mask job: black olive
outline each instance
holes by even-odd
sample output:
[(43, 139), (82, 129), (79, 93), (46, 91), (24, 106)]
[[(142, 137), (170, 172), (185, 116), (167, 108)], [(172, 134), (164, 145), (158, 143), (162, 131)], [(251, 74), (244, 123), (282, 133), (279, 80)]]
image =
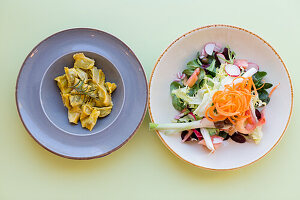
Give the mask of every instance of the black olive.
[(255, 114), (258, 120), (262, 119), (261, 118), (261, 114), (259, 110), (257, 109), (255, 109)]
[(198, 140), (198, 138), (195, 133), (191, 133), (193, 134), (189, 137), (192, 139)]
[(224, 141), (229, 139), (230, 137), (230, 135), (228, 133), (224, 139), (223, 138)]
[(216, 121), (218, 122), (214, 122), (215, 127), (218, 129), (219, 129), (223, 128), (225, 124), (224, 121)]
[[(195, 133), (192, 133), (190, 137), (188, 137), (186, 141), (191, 141), (193, 138), (193, 140), (197, 140), (198, 141), (199, 140)], [(188, 132), (187, 130), (183, 131), (182, 130), (181, 136), (181, 138), (183, 141)]]
[(229, 61), (229, 49), (228, 48), (224, 48), (222, 53), (227, 61), (228, 59)]
[(220, 62), (218, 57), (216, 52), (214, 55), (215, 61), (216, 59), (216, 64), (217, 66), (221, 65), (221, 62)]
[(231, 137), (232, 140), (238, 143), (245, 143), (246, 142), (246, 138), (241, 134), (237, 132), (235, 132)]
[(230, 120), (227, 118), (224, 120), (225, 125), (231, 125), (232, 124)]
[(201, 59), (201, 62), (204, 64), (208, 64), (209, 63), (209, 59), (206, 57), (205, 57)]
[[(181, 136), (182, 141), (186, 135), (188, 132), (189, 131), (186, 130), (182, 131)], [(190, 139), (189, 137), (186, 141), (190, 140)]]

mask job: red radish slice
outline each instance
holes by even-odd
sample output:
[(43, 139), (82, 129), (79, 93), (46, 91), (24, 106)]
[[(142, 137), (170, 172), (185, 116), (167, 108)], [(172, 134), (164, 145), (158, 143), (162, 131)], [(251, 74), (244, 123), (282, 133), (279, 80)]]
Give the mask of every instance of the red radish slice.
[(223, 64), (227, 62), (224, 61), (226, 60), (224, 55), (222, 53), (218, 53), (217, 55), (218, 59), (222, 65)]
[(259, 70), (259, 66), (255, 63), (253, 63), (249, 62), (248, 65), (247, 69), (255, 68), (258, 72)]
[(234, 65), (235, 65), (241, 68), (247, 69), (248, 67), (248, 61), (245, 59), (235, 59), (234, 61)]
[(240, 75), (241, 72), (239, 67), (235, 65), (229, 64), (228, 63), (225, 67), (225, 70), (228, 75), (232, 77), (236, 77)]
[(215, 47), (215, 43), (207, 43), (204, 47), (205, 51), (208, 55), (212, 55), (213, 52)]
[(201, 51), (200, 58), (201, 59), (207, 56), (207, 54), (204, 49), (204, 47)]
[(222, 44), (218, 43), (215, 43), (214, 51), (220, 53), (222, 52)]

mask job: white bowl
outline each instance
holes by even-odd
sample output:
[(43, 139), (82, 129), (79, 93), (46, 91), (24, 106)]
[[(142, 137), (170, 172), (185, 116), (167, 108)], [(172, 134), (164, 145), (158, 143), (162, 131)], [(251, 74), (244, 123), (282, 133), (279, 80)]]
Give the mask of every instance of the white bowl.
[(244, 29), (227, 25), (210, 25), (193, 30), (183, 35), (174, 41), (163, 53), (159, 58), (152, 72), (149, 85), (149, 111), (151, 119), (154, 123), (169, 123), (178, 112), (173, 108), (169, 91), (169, 85), (176, 77), (177, 72), (181, 72), (185, 67), (187, 62), (195, 58), (197, 53), (203, 46), (206, 42), (218, 42), (224, 45), (229, 45), (237, 54), (237, 58), (244, 58), (259, 65), (260, 69), (268, 73), (266, 80), (274, 84), (280, 84), (273, 94), (270, 102), (266, 108), (266, 123), (263, 128), (264, 135), (259, 145), (248, 143), (239, 144), (229, 140), (212, 155), (201, 145), (181, 142), (180, 135), (167, 136), (157, 131), (158, 135), (162, 141), (176, 156), (193, 165), (204, 168), (214, 170), (223, 170), (234, 169), (246, 166), (258, 160), (264, 156), (275, 147), (282, 137), (289, 123), (293, 105), (293, 93), (291, 81), (287, 68), (278, 54), (268, 43), (257, 35)]

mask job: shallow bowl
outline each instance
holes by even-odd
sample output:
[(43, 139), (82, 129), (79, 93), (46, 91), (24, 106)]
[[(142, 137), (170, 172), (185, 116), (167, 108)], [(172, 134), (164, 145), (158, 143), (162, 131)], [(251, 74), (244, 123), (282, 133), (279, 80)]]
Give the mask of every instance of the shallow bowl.
[(264, 136), (259, 144), (249, 143), (238, 144), (232, 141), (226, 141), (214, 154), (210, 154), (200, 144), (194, 144), (182, 143), (179, 135), (169, 136), (156, 132), (164, 144), (178, 157), (185, 161), (198, 167), (214, 170), (223, 170), (234, 169), (249, 165), (263, 157), (278, 144), (284, 133), (288, 125), (292, 111), (293, 101), (293, 93), (291, 81), (287, 68), (281, 58), (271, 45), (257, 35), (251, 32), (241, 28), (227, 25), (210, 25), (193, 30), (183, 35), (174, 41), (163, 53), (159, 58), (152, 72), (149, 85), (149, 111), (151, 119), (154, 123), (169, 123), (178, 112), (173, 108), (169, 90), (170, 83), (176, 78), (176, 74), (184, 69), (188, 61), (193, 60), (196, 56), (198, 51), (202, 49), (207, 42), (216, 42), (228, 45), (236, 52), (238, 58), (243, 58), (258, 64), (261, 70), (266, 71), (268, 74), (266, 81), (275, 84), (281, 83), (279, 87), (273, 94), (271, 100), (266, 109), (266, 123), (263, 127)]
[[(95, 29), (77, 28), (59, 32), (47, 38), (37, 45), (29, 54), (25, 60), (19, 73), (16, 88), (16, 101), (19, 114), (22, 121), (25, 127), (32, 137), (41, 145), (48, 150), (56, 154), (67, 158), (80, 159), (87, 159), (105, 156), (119, 148), (127, 142), (134, 134), (144, 118), (148, 100), (147, 81), (142, 66), (133, 52), (122, 41), (107, 33)], [(95, 66), (103, 70), (106, 77), (106, 81), (117, 83), (117, 88), (112, 95), (112, 100), (114, 104), (112, 111), (109, 115), (104, 118), (99, 119), (92, 131), (82, 128), (80, 122), (77, 126), (68, 122), (67, 110), (63, 105), (58, 88), (54, 79), (57, 76), (64, 74), (64, 67), (72, 67), (74, 63), (72, 55), (81, 51), (87, 56), (95, 60)]]

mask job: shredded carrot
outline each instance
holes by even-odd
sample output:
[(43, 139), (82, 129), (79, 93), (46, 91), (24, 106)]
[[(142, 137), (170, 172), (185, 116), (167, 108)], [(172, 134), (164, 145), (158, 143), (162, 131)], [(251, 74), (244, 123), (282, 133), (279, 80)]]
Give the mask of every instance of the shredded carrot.
[(230, 85), (226, 85), (224, 91), (218, 91), (213, 95), (211, 104), (206, 109), (205, 115), (208, 120), (213, 121), (220, 121), (228, 119), (234, 124), (238, 121), (251, 117), (249, 114), (250, 104), (252, 93), (251, 95), (252, 87), (256, 96), (257, 94), (257, 90), (253, 82), (252, 77), (244, 78), (246, 77), (238, 77), (235, 79), (244, 79), (239, 83), (234, 83)]
[(278, 89), (277, 88), (280, 84), (279, 82), (279, 84), (273, 87), (269, 94), (269, 97), (271, 97), (272, 93), (276, 90), (274, 89)]

